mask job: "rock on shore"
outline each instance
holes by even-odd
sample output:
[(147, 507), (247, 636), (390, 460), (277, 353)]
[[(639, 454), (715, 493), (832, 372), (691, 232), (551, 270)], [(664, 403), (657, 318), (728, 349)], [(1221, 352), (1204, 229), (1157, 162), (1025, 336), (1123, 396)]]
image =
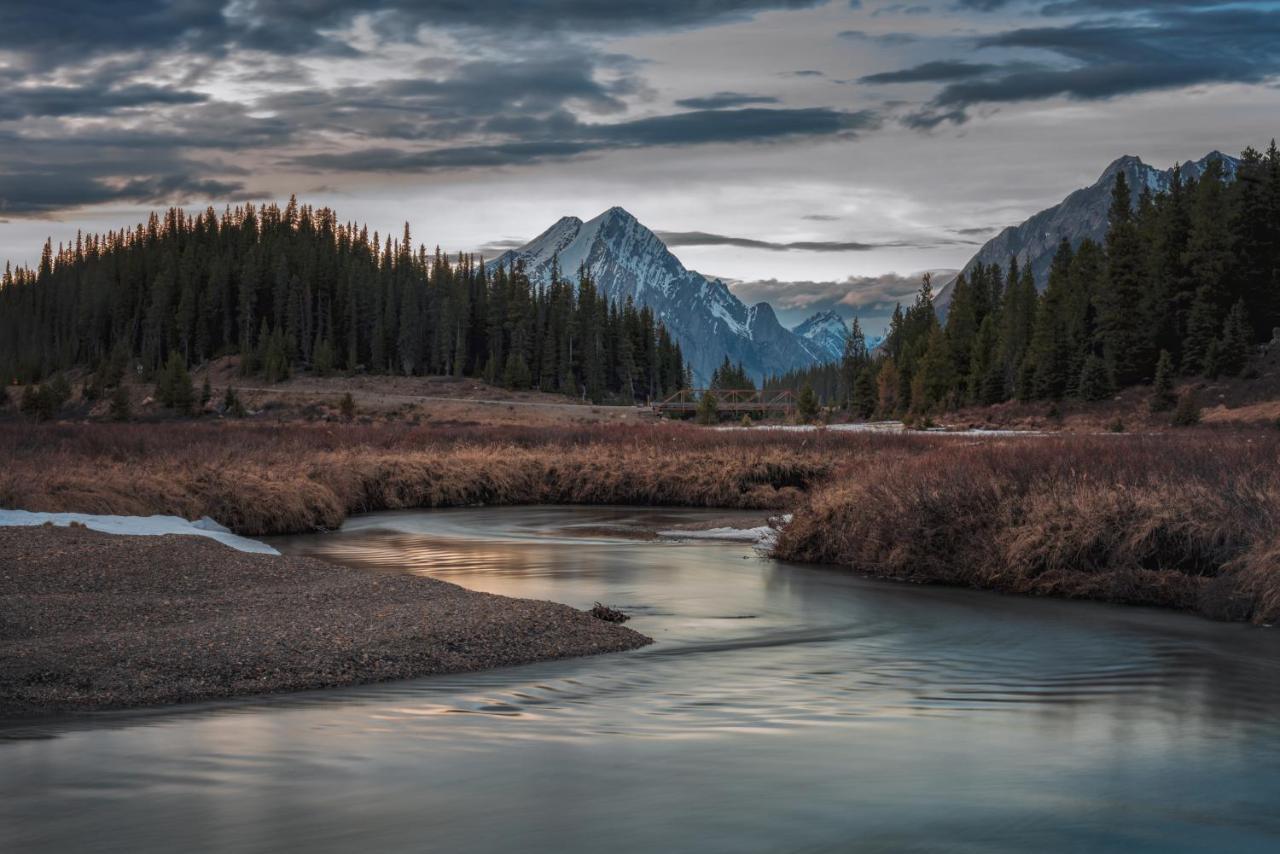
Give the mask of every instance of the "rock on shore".
[(495, 667), (637, 648), (651, 642), (650, 638), (564, 605), (484, 594), (421, 576), (363, 572), (310, 559), (241, 553), (210, 540), (178, 536), (116, 536), (79, 528), (0, 528), (0, 717), (39, 715), (53, 712), (151, 705), (365, 683)]

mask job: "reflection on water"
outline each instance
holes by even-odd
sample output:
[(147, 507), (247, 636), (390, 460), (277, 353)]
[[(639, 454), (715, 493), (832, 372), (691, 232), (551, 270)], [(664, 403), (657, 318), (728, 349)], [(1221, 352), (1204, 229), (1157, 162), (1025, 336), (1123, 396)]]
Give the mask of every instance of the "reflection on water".
[(1277, 850), (1280, 844), (1280, 640), (1270, 631), (1148, 611), (878, 583), (767, 560), (745, 545), (610, 540), (605, 528), (660, 528), (710, 517), (702, 512), (585, 508), (511, 508), (382, 514), (356, 519), (337, 534), (281, 539), (276, 546), (378, 571), (418, 571), (488, 592), (547, 599), (584, 607), (599, 599), (624, 609), (657, 644), (635, 652), (361, 688), (0, 729), (0, 850), (169, 850), (199, 839), (205, 848), (248, 850), (796, 851)]

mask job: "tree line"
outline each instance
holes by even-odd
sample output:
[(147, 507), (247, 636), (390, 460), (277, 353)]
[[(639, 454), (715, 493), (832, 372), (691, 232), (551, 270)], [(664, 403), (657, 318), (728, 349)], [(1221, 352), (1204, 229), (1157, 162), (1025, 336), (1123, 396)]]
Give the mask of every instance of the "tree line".
[(863, 417), (886, 417), (1017, 400), (1105, 399), (1125, 387), (1149, 382), (1165, 390), (1176, 376), (1237, 376), (1248, 372), (1250, 354), (1280, 326), (1280, 154), (1273, 140), (1265, 154), (1249, 147), (1241, 156), (1235, 180), (1229, 180), (1220, 161), (1213, 161), (1197, 180), (1175, 168), (1167, 190), (1142, 189), (1136, 201), (1123, 171), (1115, 179), (1105, 241), (1060, 242), (1042, 290), (1037, 288), (1030, 266), (979, 265), (956, 279), (945, 323), (938, 318), (930, 278), (927, 274), (911, 306), (895, 308), (884, 343), (871, 354), (855, 322), (841, 361), (769, 379), (769, 387), (797, 389), (811, 385), (828, 404), (842, 406)]
[(557, 271), (549, 284), (532, 284), (521, 265), (491, 268), (469, 253), (453, 257), (412, 244), (408, 224), (396, 239), (338, 219), (330, 208), (312, 209), (292, 199), (287, 205), (245, 206), (190, 215), (176, 207), (132, 229), (80, 236), (69, 246), (46, 244), (36, 269), (6, 265), (0, 284), (0, 377), (31, 384), (76, 366), (98, 366), (127, 360), (150, 378), (176, 357), (186, 366), (238, 353), (242, 372), (277, 381), (301, 367), (323, 375), (335, 371), (478, 377), (513, 388), (533, 388), (601, 400), (641, 401), (685, 386), (689, 375), (679, 346), (649, 308), (608, 300), (583, 269), (574, 284)]

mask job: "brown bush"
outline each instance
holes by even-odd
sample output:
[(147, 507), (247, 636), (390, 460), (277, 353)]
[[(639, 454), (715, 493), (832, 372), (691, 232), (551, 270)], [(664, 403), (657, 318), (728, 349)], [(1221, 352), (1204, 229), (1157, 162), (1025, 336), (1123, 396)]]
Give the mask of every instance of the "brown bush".
[(1279, 442), (1259, 437), (1089, 437), (1014, 441), (941, 449), (902, 458), (879, 470), (874, 481), (834, 482), (817, 490), (781, 535), (776, 553), (781, 558), (843, 565), (872, 575), (921, 582), (939, 582), (1020, 593), (1085, 598), (1197, 610), (1213, 617), (1269, 622), (1280, 616), (1280, 541), (1274, 533), (1280, 516)]
[(803, 437), (766, 431), (735, 434), (712, 432), (685, 425), (568, 427), (556, 430), (511, 427), (422, 428), (394, 425), (292, 425), (285, 427), (225, 423), (217, 424), (0, 424), (0, 506), (37, 510), (132, 514), (172, 513), (189, 517), (208, 515), (246, 536), (335, 528), (348, 514), (400, 508), (539, 503), (664, 505), (780, 509), (795, 505), (804, 491), (834, 475), (866, 465), (873, 445), (884, 455), (917, 453), (930, 443), (910, 437)]

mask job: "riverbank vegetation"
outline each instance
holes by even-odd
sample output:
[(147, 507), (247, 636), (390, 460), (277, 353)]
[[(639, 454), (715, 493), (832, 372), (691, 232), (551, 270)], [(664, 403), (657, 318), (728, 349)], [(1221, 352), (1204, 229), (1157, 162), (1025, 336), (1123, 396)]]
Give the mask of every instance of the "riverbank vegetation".
[(1095, 436), (952, 445), (943, 451), (897, 456), (870, 478), (844, 478), (826, 483), (796, 509), (793, 520), (781, 533), (775, 554), (782, 559), (837, 565), (874, 576), (921, 583), (941, 583), (1018, 593), (1161, 606), (1194, 611), (1214, 618), (1270, 623), (1280, 618), (1280, 441), (1267, 435), (1218, 437), (1198, 432), (1193, 435)]
[(1001, 437), (913, 433), (877, 434), (835, 431), (709, 430), (691, 425), (433, 428), (404, 425), (68, 424), (0, 423), (0, 506), (46, 511), (211, 516), (241, 534), (260, 535), (335, 528), (350, 514), (400, 508), (530, 504), (615, 504), (741, 508), (793, 513), (776, 546), (779, 558), (839, 566), (878, 577), (1046, 595), (1174, 607), (1224, 619), (1270, 622), (1280, 619), (1280, 439), (1275, 431), (1232, 431), (1197, 428), (1172, 433)]

